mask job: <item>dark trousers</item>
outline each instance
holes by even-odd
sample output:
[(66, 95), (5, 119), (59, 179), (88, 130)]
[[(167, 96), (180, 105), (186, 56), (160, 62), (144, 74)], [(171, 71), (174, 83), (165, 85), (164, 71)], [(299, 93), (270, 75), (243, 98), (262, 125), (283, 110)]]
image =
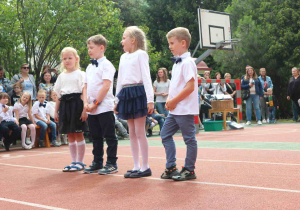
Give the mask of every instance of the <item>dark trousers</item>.
[(117, 160), (117, 152), (118, 140), (115, 133), (115, 120), (113, 112), (111, 111), (112, 112), (107, 112), (96, 115), (89, 115), (88, 118), (88, 123), (90, 131), (90, 134), (92, 138), (93, 142), (93, 148), (94, 162), (98, 164), (103, 165), (103, 157), (104, 153), (103, 144), (103, 138), (105, 138), (108, 147), (106, 152), (107, 154), (107, 160), (106, 164), (111, 164), (115, 165)]
[[(16, 141), (21, 135), (21, 130), (19, 126), (14, 122), (10, 121), (2, 121), (1, 124), (0, 128), (0, 132), (5, 139), (5, 141), (8, 145), (9, 142), (9, 144)], [(13, 130), (12, 131), (11, 135), (9, 135), (9, 130)]]

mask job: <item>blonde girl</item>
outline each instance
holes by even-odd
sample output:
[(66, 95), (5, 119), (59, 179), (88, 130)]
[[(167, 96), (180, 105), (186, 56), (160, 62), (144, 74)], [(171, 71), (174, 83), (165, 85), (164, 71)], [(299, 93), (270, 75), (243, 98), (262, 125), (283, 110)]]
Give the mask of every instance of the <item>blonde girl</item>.
[[(21, 128), (21, 137), (22, 147), (25, 149), (32, 149), (33, 146), (35, 142), (36, 134), (36, 125), (34, 122), (33, 117), (31, 112), (32, 106), (31, 96), (29, 92), (24, 92), (19, 100), (14, 106), (15, 117), (18, 123)], [(30, 130), (31, 137), (31, 141), (30, 145), (26, 145), (25, 141), (26, 139), (27, 128), (31, 129)]]
[[(152, 174), (148, 161), (148, 141), (145, 132), (145, 121), (147, 113), (152, 114), (154, 107), (154, 97), (151, 78), (150, 76), (149, 61), (149, 57), (146, 51), (147, 47), (146, 37), (144, 32), (136, 26), (132, 26), (125, 29), (121, 43), (125, 52), (120, 59), (116, 92), (116, 99), (115, 112), (119, 118), (127, 120), (129, 129), (129, 133), (133, 158), (134, 166), (132, 170), (128, 170), (124, 177), (127, 178), (136, 178), (148, 176), (151, 176)], [(139, 150), (141, 150), (142, 160), (142, 164), (140, 167), (139, 156)]]
[(59, 99), (56, 103), (54, 116), (55, 122), (59, 122), (59, 134), (68, 134), (69, 142), (69, 148), (72, 161), (70, 165), (66, 166), (62, 171), (67, 172), (79, 171), (83, 170), (85, 165), (83, 162), (85, 151), (85, 142), (83, 132), (85, 129), (85, 123), (87, 116), (86, 110), (84, 110), (83, 102), (81, 98), (82, 92), (84, 86), (84, 82), (83, 84), (85, 74), (80, 69), (79, 63), (80, 59), (76, 50), (70, 47), (67, 47), (62, 50), (61, 55), (61, 67), (63, 72), (58, 76), (54, 89)]

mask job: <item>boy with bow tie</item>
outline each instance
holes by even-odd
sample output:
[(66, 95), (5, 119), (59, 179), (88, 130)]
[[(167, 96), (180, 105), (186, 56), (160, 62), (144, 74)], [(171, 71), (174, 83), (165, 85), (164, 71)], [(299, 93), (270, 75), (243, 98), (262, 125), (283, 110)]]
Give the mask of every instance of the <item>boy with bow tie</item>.
[(32, 108), (32, 112), (35, 123), (41, 127), (41, 130), (39, 138), (39, 143), (40, 147), (44, 147), (45, 146), (45, 142), (44, 141), (46, 132), (48, 127), (51, 129), (52, 145), (55, 146), (61, 146), (57, 143), (56, 138), (56, 124), (52, 121), (50, 120), (50, 116), (49, 111), (47, 107), (47, 101), (45, 101), (47, 95), (45, 91), (46, 90), (39, 90), (37, 97), (38, 101), (35, 102)]

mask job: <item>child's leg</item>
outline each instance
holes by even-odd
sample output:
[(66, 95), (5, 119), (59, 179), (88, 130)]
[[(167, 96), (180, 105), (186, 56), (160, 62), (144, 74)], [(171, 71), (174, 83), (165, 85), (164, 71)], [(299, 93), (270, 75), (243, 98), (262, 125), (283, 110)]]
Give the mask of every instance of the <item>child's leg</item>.
[(76, 162), (78, 162), (83, 163), (85, 152), (86, 144), (84, 139), (83, 132), (79, 133), (72, 134), (76, 137), (75, 138), (76, 142), (77, 140), (77, 158)]
[(128, 119), (127, 124), (128, 122), (129, 133), (131, 148), (134, 164), (134, 168), (131, 170), (138, 170), (140, 169), (139, 154), (139, 145), (137, 137), (135, 133), (135, 129), (134, 120), (132, 119)]
[(165, 149), (167, 162), (166, 163), (166, 168), (170, 168), (175, 166), (176, 164), (176, 148), (175, 143), (173, 139), (173, 135), (178, 131), (179, 127), (175, 119), (175, 116), (171, 114), (169, 114), (167, 118), (161, 131), (161, 135), (162, 141), (163, 144)]
[(148, 140), (146, 136), (145, 129), (145, 120), (146, 116), (140, 118), (134, 119), (135, 133), (137, 139), (140, 146), (141, 153), (142, 159), (142, 165), (140, 170), (143, 171), (149, 169), (148, 156), (148, 149), (149, 151), (148, 144)]
[(16, 142), (16, 140), (20, 138), (21, 134), (21, 130), (19, 126), (15, 123), (13, 122), (9, 122), (8, 127), (11, 131), (12, 129), (12, 132), (10, 137), (10, 141), (12, 142)]
[(27, 146), (25, 142), (27, 130), (27, 126), (24, 124), (21, 125), (21, 131), (22, 129), (21, 134), (21, 140), (22, 146), (23, 148), (27, 147)]
[(28, 127), (30, 130), (31, 140), (31, 144), (28, 146), (33, 147), (34, 146), (36, 137), (36, 132), (35, 125), (33, 124), (29, 124)]
[(175, 119), (180, 128), (181, 129), (185, 144), (187, 145), (187, 151), (185, 161), (185, 165), (184, 167), (190, 171), (194, 171), (195, 167), (195, 163), (197, 158), (197, 149), (198, 151), (197, 142), (195, 135), (194, 116), (192, 115), (177, 115)]
[(4, 142), (5, 148), (8, 152), (11, 142), (10, 143), (9, 133), (9, 129), (7, 125), (6, 126), (6, 122), (1, 122), (1, 124), (0, 131), (3, 137), (4, 137)]
[(44, 141), (46, 132), (48, 125), (44, 122), (40, 120), (40, 122), (39, 120), (36, 124), (41, 127), (39, 139), (40, 141)]
[(50, 127), (52, 139), (51, 140), (52, 142), (56, 142), (56, 124), (52, 121), (49, 122), (51, 123), (47, 125)]
[[(77, 159), (77, 142), (76, 144), (74, 133), (70, 133), (68, 134), (69, 140), (69, 149), (71, 157), (72, 163), (74, 163), (72, 162), (76, 163)], [(70, 164), (73, 165), (74, 165), (74, 164)]]

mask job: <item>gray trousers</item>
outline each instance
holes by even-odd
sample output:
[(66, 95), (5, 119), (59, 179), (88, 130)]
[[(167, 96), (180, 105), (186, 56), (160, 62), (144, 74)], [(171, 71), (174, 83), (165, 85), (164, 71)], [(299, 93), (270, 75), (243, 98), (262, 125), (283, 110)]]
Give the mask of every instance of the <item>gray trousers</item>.
[(119, 131), (122, 136), (124, 136), (128, 134), (127, 131), (128, 127), (127, 122), (126, 120), (123, 120), (115, 118), (115, 125), (118, 131)]
[[(264, 97), (263, 96), (261, 100), (260, 98), (260, 108), (261, 112), (262, 120), (266, 120), (269, 119), (269, 110), (267, 105), (266, 104), (266, 98)], [(256, 119), (259, 120), (261, 119)]]
[(197, 157), (197, 141), (195, 135), (195, 131), (196, 131), (194, 123), (194, 115), (175, 115), (169, 114), (165, 121), (164, 125), (161, 131), (161, 136), (163, 145), (165, 149), (167, 162), (166, 163), (166, 168), (172, 167), (176, 165), (176, 148), (173, 136), (179, 129), (182, 131), (182, 135), (187, 148), (185, 163), (184, 167), (190, 171), (193, 171), (195, 168), (195, 164)]

